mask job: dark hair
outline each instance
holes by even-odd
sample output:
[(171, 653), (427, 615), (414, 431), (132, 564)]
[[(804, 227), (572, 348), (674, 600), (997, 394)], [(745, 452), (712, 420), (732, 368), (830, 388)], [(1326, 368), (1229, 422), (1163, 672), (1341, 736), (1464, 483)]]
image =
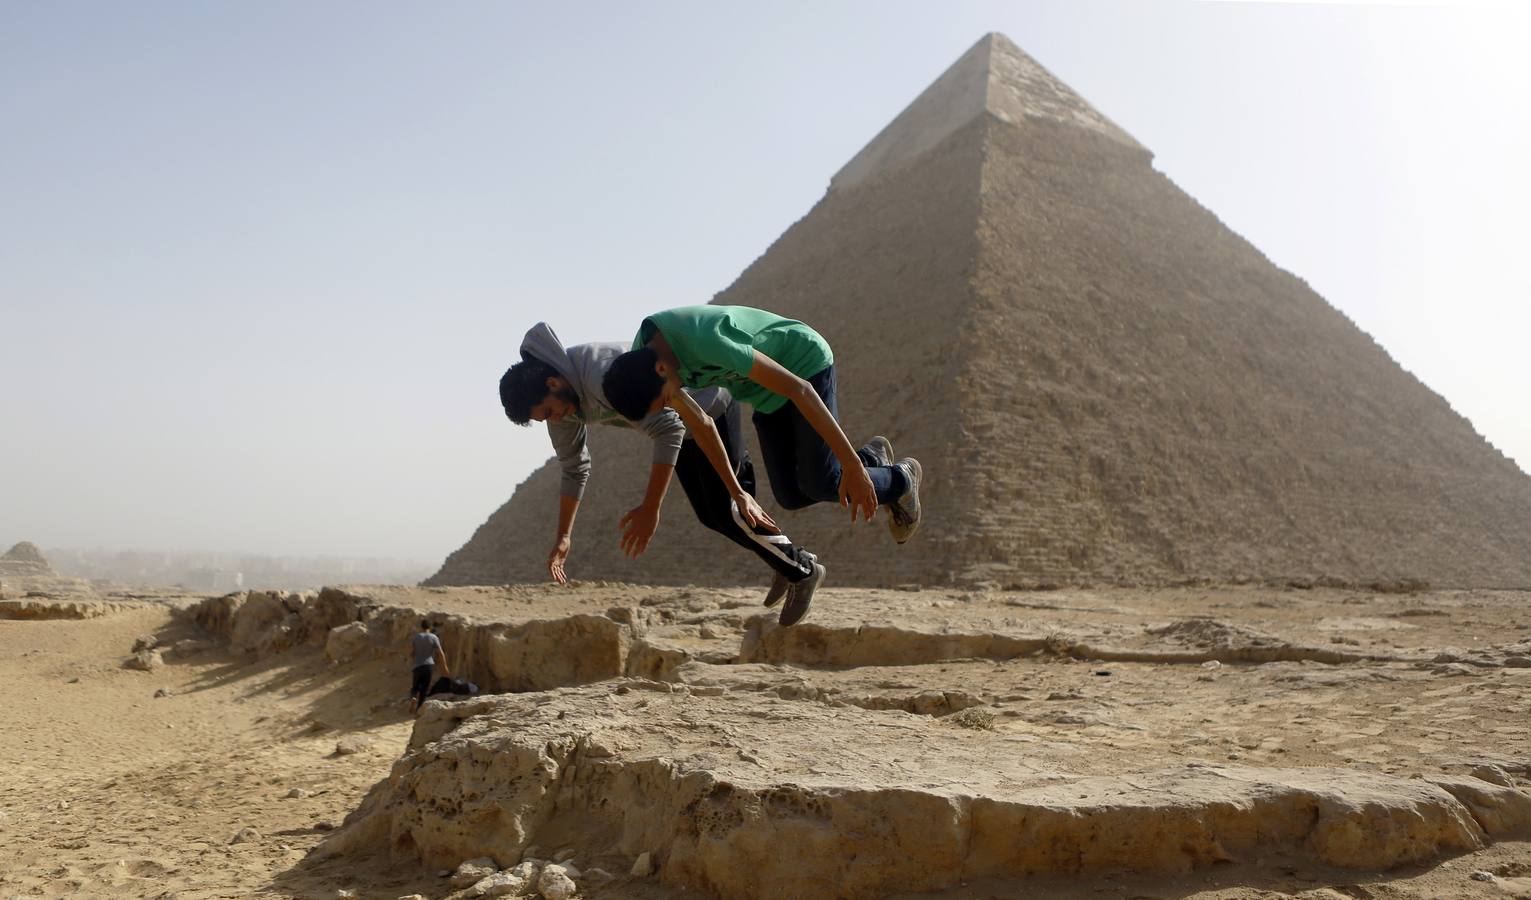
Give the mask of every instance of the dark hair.
[(645, 347), (622, 354), (611, 364), (603, 378), (602, 389), (611, 407), (628, 420), (639, 421), (645, 417), (654, 401), (662, 392), (665, 382), (656, 370), (658, 355), (654, 349)]
[(547, 364), (535, 359), (525, 359), (512, 365), (504, 374), (499, 383), (500, 399), (507, 417), (517, 425), (529, 425), (531, 409), (545, 399), (549, 392), (547, 379), (558, 375), (557, 371)]
[(420, 623), (421, 629), (423, 631), (430, 631), (430, 625), (427, 620), (422, 619)]

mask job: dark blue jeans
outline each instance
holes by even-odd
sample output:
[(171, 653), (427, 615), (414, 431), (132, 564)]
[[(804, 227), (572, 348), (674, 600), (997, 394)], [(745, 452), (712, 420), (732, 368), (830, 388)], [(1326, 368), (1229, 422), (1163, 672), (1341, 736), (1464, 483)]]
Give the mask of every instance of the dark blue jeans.
[[(763, 461), (775, 499), (785, 509), (798, 509), (820, 502), (838, 502), (841, 465), (829, 446), (791, 402), (769, 414), (755, 413), (752, 418), (760, 443)], [(885, 504), (900, 497), (906, 488), (904, 473), (892, 467), (873, 465), (874, 459), (864, 450), (857, 450), (858, 454), (872, 481), (879, 504)], [(807, 380), (814, 388), (831, 414), (838, 420), (835, 371), (832, 365)]]

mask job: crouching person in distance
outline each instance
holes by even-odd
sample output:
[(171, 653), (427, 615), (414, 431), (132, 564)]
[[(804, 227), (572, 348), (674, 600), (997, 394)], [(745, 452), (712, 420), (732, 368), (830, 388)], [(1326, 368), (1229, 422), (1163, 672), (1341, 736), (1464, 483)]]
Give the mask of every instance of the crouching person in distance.
[(411, 713), (416, 714), (427, 697), (436, 671), (435, 665), (439, 663), (441, 676), (450, 679), (450, 671), (440, 639), (433, 631), (428, 620), (421, 620), (420, 631), (411, 636), (409, 654), (413, 661), (411, 695)]

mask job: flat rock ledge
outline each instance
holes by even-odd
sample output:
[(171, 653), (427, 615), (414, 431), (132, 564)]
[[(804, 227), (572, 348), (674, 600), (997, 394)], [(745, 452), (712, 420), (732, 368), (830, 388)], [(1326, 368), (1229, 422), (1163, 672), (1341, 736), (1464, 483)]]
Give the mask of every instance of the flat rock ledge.
[(746, 620), (738, 661), (832, 667), (931, 663), (945, 660), (971, 658), (1002, 660), (1043, 653), (1083, 660), (1146, 662), (1167, 664), (1254, 663), (1305, 661), (1333, 664), (1356, 662), (1418, 662), (1428, 657), (1405, 653), (1364, 653), (1303, 644), (1209, 618), (1187, 618), (1156, 626), (1092, 634), (1038, 629), (1035, 625), (956, 617), (928, 623), (912, 618), (862, 622), (838, 612), (787, 629), (777, 624), (775, 615), (757, 615)]
[(142, 608), (143, 604), (127, 602), (96, 600), (66, 599), (49, 597), (27, 597), (11, 599), (0, 599), (0, 619), (11, 620), (89, 619), (127, 610)]
[[(1033, 595), (992, 596), (860, 591), (825, 592), (808, 621), (789, 629), (778, 626), (774, 612), (760, 614), (759, 592), (594, 584), (567, 589), (526, 586), (410, 589), (381, 586), (345, 586), (300, 593), (250, 591), (207, 599), (182, 613), (236, 651), (262, 657), (302, 647), (321, 649), (336, 663), (395, 657), (423, 616), (436, 624), (454, 672), (464, 672), (486, 692), (535, 691), (626, 676), (676, 682), (685, 665), (754, 663), (829, 668), (918, 665), (962, 659), (1010, 660), (1037, 657), (1176, 665), (1277, 663), (1455, 665), (1465, 670), (1531, 666), (1531, 642), (1457, 649), (1400, 646), (1346, 638), (1347, 643), (1314, 644), (1301, 636), (1205, 616), (1162, 615), (1112, 607), (1077, 608)], [(1087, 597), (1080, 602), (1115, 603)]]
[[(495, 598), (495, 604), (480, 617), (432, 610), (430, 593), (382, 587), (327, 587), (315, 592), (247, 591), (206, 599), (181, 614), (235, 652), (262, 658), (301, 648), (322, 648), (331, 661), (340, 664), (376, 659), (397, 659), (422, 619), (429, 619), (444, 643), (453, 671), (467, 673), (485, 692), (525, 692), (594, 682), (628, 674), (672, 671), (692, 654), (651, 644), (650, 620), (663, 621), (637, 606), (609, 607), (598, 593), (549, 609), (527, 601), (507, 599), (518, 592), (493, 589), (453, 589), (459, 596), (480, 593)], [(400, 599), (413, 605), (395, 605), (387, 601)], [(547, 592), (530, 591), (530, 596), (543, 597)]]
[(925, 728), (911, 713), (790, 702), (770, 695), (716, 697), (684, 685), (621, 679), (530, 695), (491, 697), (425, 708), (404, 757), (316, 854), (325, 857), (388, 846), (394, 856), (445, 869), (477, 856), (513, 866), (530, 847), (572, 847), (582, 861), (624, 873), (645, 853), (663, 882), (727, 898), (774, 896), (875, 897), (898, 891), (939, 891), (971, 878), (1118, 871), (1178, 873), (1222, 861), (1248, 861), (1277, 847), (1326, 865), (1375, 871), (1480, 848), (1493, 838), (1525, 835), (1531, 827), (1531, 794), (1474, 778), (1403, 778), (1326, 768), (1245, 768), (1200, 763), (1129, 774), (1088, 776), (1040, 769), (1022, 744), (999, 732)]

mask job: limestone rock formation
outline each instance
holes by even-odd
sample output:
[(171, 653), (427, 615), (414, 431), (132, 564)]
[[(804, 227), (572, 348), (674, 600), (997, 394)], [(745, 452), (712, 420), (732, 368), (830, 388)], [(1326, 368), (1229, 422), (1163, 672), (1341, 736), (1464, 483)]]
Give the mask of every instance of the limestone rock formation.
[[(809, 322), (835, 347), (843, 424), (854, 443), (884, 432), (899, 452), (925, 460), (925, 527), (912, 543), (896, 548), (881, 529), (852, 529), (833, 505), (774, 516), (827, 562), (831, 583), (844, 585), (1158, 583), (1203, 579), (1531, 587), (1531, 479), (1477, 434), (1472, 426), (1299, 278), (1282, 270), (1152, 167), (1152, 154), (1000, 35), (983, 38), (831, 180), (829, 191), (713, 302), (764, 307)], [(594, 471), (569, 567), (575, 577), (663, 583), (764, 584), (768, 576), (759, 563), (693, 523), (682, 497), (671, 496), (656, 541), (636, 563), (619, 554), (614, 523), (641, 493), (649, 458), (634, 433), (593, 428)], [(557, 500), (557, 471), (551, 462), (528, 478), (428, 583), (445, 585), (540, 581)], [(627, 339), (649, 309), (633, 309), (630, 320), (610, 323), (610, 339)]]
[[(213, 636), (226, 640), (234, 651), (264, 657), (304, 647), (322, 648), (333, 662), (400, 655), (422, 618), (429, 618), (442, 640), (453, 672), (467, 672), (484, 691), (530, 691), (601, 680), (634, 672), (668, 671), (690, 658), (659, 619), (652, 629), (641, 607), (609, 607), (606, 597), (585, 597), (560, 611), (566, 614), (548, 618), (547, 611), (515, 597), (515, 592), (495, 592), (494, 596), (507, 602), (486, 621), (458, 614), (443, 614), (413, 605), (391, 605), (389, 601), (424, 603), (432, 597), (427, 593), (381, 587), (353, 586), (300, 594), (251, 591), (204, 600), (182, 614)], [(729, 621), (743, 622), (736, 614)]]
[(81, 599), (79, 593), (67, 592), (57, 596), (45, 591), (32, 591), (36, 596), (0, 599), (0, 619), (34, 620), (49, 619), (89, 619), (129, 609), (141, 608), (142, 603)]
[[(785, 630), (760, 611), (758, 591), (603, 584), (501, 588), (348, 587), (307, 595), (214, 598), (187, 612), (264, 655), (347, 646), (351, 665), (375, 679), (377, 654), (393, 655), (401, 679), (403, 639), (423, 617), (439, 624), (454, 669), (516, 693), (427, 702), (393, 769), (310, 862), (345, 867), (352, 856), (385, 850), (405, 865), (460, 875), (455, 888), (532, 892), (585, 889), (614, 880), (613, 894), (686, 887), (713, 896), (883, 896), (993, 878), (1031, 896), (1017, 880), (1036, 875), (1175, 875), (1223, 861), (1345, 868), (1336, 885), (1531, 834), (1522, 678), (1514, 661), (1531, 653), (1525, 591), (1373, 593), (1319, 587), (1103, 588), (1030, 591), (824, 589), (813, 621)], [(521, 670), (495, 662), (498, 645), (531, 662)], [(589, 656), (598, 666), (554, 666), (557, 656)], [(364, 755), (380, 760), (390, 746), (378, 741)]]
[[(1521, 791), (1470, 779), (1405, 779), (1334, 769), (1271, 769), (1194, 765), (1111, 776), (1079, 776), (1038, 771), (996, 735), (915, 729), (896, 714), (782, 701), (751, 704), (688, 692), (620, 691), (611, 683), (533, 696), (482, 700), (468, 719), (429, 706), (406, 754), (324, 850), (329, 855), (385, 844), (402, 857), (436, 867), (453, 865), (468, 855), (517, 859), (542, 833), (566, 834), (590, 854), (653, 854), (662, 880), (724, 898), (795, 896), (878, 897), (894, 891), (938, 891), (970, 878), (1082, 873), (1108, 869), (1177, 874), (1212, 863), (1280, 850), (1336, 867), (1380, 869), (1480, 847), (1488, 837), (1523, 833), (1531, 823), (1531, 798)], [(796, 759), (836, 760), (836, 765), (801, 769)]]

